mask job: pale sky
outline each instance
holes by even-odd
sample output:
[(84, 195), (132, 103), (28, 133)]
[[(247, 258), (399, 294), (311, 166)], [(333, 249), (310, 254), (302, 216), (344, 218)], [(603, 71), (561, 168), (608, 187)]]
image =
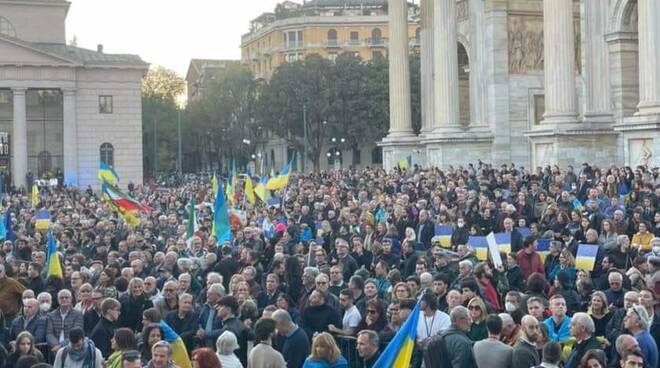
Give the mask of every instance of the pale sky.
[(77, 36), (78, 46), (95, 50), (98, 43), (104, 45), (104, 52), (138, 54), (145, 61), (173, 69), (184, 78), (191, 58), (240, 59), (240, 36), (248, 31), (250, 21), (266, 11), (273, 11), (275, 6), (280, 0), (187, 0), (183, 1), (163, 0), (71, 0), (71, 5), (67, 18), (67, 41)]

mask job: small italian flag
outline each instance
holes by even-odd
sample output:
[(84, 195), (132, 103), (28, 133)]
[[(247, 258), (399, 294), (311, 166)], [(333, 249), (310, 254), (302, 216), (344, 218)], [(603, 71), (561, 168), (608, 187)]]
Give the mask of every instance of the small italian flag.
[(191, 246), (191, 242), (195, 232), (198, 231), (198, 226), (196, 212), (195, 196), (193, 195), (190, 200), (188, 206), (188, 221), (186, 229), (186, 241), (189, 249)]

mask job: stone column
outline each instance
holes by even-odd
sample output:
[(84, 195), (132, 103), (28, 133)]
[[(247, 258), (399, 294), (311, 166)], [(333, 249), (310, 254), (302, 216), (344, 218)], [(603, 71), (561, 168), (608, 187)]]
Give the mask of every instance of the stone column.
[(76, 110), (76, 89), (63, 89), (63, 140), (64, 180), (66, 185), (78, 186), (78, 146)]
[(390, 124), (389, 137), (393, 137), (412, 136), (411, 109), (410, 79), (409, 60), (407, 0), (388, 0), (389, 22), (389, 74)]
[(585, 105), (584, 120), (588, 122), (613, 122), (613, 116), (611, 106), (611, 92), (609, 66), (609, 48), (605, 36), (607, 24), (607, 8), (600, 1), (588, 0), (584, 2), (582, 18), (583, 26), (582, 38), (583, 50), (583, 74), (585, 81)]
[(660, 114), (660, 69), (660, 24), (658, 21), (660, 18), (660, 2), (657, 0), (638, 0), (638, 7), (639, 50), (639, 79), (640, 99), (638, 115), (655, 115)]
[(545, 104), (544, 124), (556, 124), (577, 122), (575, 75), (574, 24), (573, 13), (573, 0), (544, 0), (544, 40)]
[(434, 93), (435, 109), (434, 130), (460, 130), (459, 92), (458, 87), (457, 37), (455, 0), (437, 0), (434, 6), (434, 34), (433, 38), (434, 44)]
[(434, 0), (421, 0), (421, 17), (420, 21), (421, 25), (420, 32), (421, 82), (422, 125), (421, 134), (430, 132), (433, 128), (434, 114), (434, 96), (433, 98), (434, 84), (433, 45), (433, 18)]
[(12, 134), (10, 142), (12, 158), (11, 163), (12, 179), (13, 183), (17, 188), (21, 186), (26, 186), (26, 175), (28, 171), (28, 164), (27, 160), (28, 156), (27, 143), (27, 127), (26, 104), (26, 88), (12, 88), (13, 98), (13, 115)]

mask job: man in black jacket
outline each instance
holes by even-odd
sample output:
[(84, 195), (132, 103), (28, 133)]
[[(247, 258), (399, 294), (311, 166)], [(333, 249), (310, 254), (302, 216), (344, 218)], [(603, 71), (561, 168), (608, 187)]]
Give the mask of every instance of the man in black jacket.
[(416, 228), (417, 242), (424, 244), (425, 249), (429, 249), (431, 246), (431, 240), (435, 234), (434, 224), (430, 219), (429, 214), (427, 210), (421, 210), (419, 214), (419, 222)]
[(573, 315), (570, 327), (571, 335), (576, 338), (576, 344), (574, 345), (566, 363), (565, 368), (571, 368), (578, 367), (585, 353), (591, 349), (602, 349), (601, 345), (596, 340), (594, 335), (595, 331), (595, 326), (593, 321), (589, 315), (585, 313), (579, 312)]
[(101, 351), (104, 357), (109, 356), (112, 351), (111, 340), (114, 335), (114, 330), (116, 326), (116, 321), (119, 319), (121, 311), (121, 304), (115, 298), (106, 298), (101, 305), (102, 317), (94, 328), (91, 333), (90, 338), (94, 343), (97, 348)]
[(33, 298), (24, 300), (23, 314), (12, 321), (10, 329), (10, 341), (14, 341), (19, 333), (23, 331), (29, 331), (32, 335), (34, 337), (35, 343), (41, 343), (45, 342), (46, 326), (46, 322), (44, 318), (39, 315), (39, 304), (37, 300)]
[(219, 299), (217, 312), (219, 317), (221, 317), (223, 322), (223, 327), (220, 333), (220, 335), (225, 331), (230, 331), (237, 337), (239, 348), (237, 356), (245, 368), (247, 365), (247, 342), (249, 339), (249, 331), (240, 319), (236, 317), (239, 311), (239, 305), (237, 300), (232, 296), (226, 296)]
[(185, 293), (180, 295), (178, 309), (168, 312), (164, 318), (165, 322), (174, 329), (176, 333), (180, 336), (189, 352), (194, 349), (193, 338), (197, 330), (198, 315), (193, 310), (193, 297), (189, 294)]
[(120, 327), (125, 327), (140, 331), (142, 330), (142, 314), (147, 309), (153, 307), (152, 303), (144, 293), (144, 283), (142, 279), (138, 278), (132, 278), (129, 283), (129, 292), (119, 298), (121, 305), (121, 318), (119, 323)]
[(279, 309), (272, 314), (272, 318), (277, 322), (277, 331), (280, 336), (285, 338), (284, 343), (277, 348), (283, 356), (289, 367), (302, 367), (305, 360), (309, 354), (310, 348), (309, 338), (303, 329), (294, 324), (289, 313), (285, 310)]
[(302, 314), (302, 321), (303, 327), (306, 333), (310, 338), (317, 332), (328, 332), (328, 326), (332, 324), (336, 326), (341, 325), (341, 319), (338, 313), (338, 311), (329, 306), (326, 302), (325, 296), (320, 290), (314, 290), (311, 294), (307, 305)]
[(470, 321), (468, 309), (462, 306), (456, 306), (451, 311), (450, 316), (451, 324), (450, 328), (440, 334), (433, 337), (429, 340), (424, 353), (424, 362), (426, 367), (432, 367), (477, 368), (472, 349), (472, 342), (466, 335), (470, 328)]

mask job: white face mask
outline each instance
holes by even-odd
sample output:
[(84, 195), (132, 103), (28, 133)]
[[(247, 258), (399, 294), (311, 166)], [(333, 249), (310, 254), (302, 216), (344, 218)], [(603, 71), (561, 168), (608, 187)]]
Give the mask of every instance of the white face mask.
[(51, 304), (49, 303), (42, 303), (44, 304), (40, 304), (39, 307), (42, 312), (46, 312), (50, 311), (51, 307)]
[(458, 221), (457, 226), (460, 228), (464, 227), (464, 223), (463, 222), (459, 222)]
[(510, 302), (506, 302), (505, 305), (505, 310), (510, 313), (515, 311), (517, 309), (515, 305), (514, 304)]
[(655, 254), (660, 254), (660, 246), (655, 246), (652, 248), (652, 252)]

